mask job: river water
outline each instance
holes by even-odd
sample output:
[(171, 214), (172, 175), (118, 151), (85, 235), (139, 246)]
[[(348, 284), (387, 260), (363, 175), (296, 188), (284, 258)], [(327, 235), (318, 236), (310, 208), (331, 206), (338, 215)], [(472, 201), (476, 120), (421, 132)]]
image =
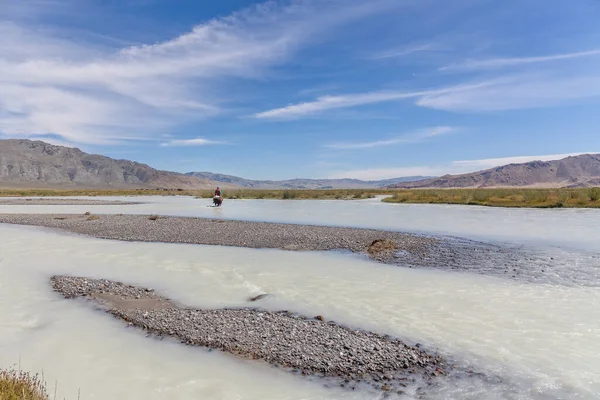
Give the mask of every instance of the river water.
[[(251, 361), (244, 361), (221, 353), (185, 347), (167, 340), (151, 339), (83, 302), (63, 299), (51, 291), (47, 278), (62, 273), (119, 280), (154, 288), (174, 299), (196, 307), (245, 306), (247, 296), (265, 292), (274, 294), (260, 305), (271, 310), (287, 309), (311, 316), (320, 314), (346, 325), (398, 336), (413, 344), (418, 342), (498, 379), (490, 383), (478, 380), (443, 383), (426, 398), (449, 399), (600, 399), (600, 288), (526, 283), (461, 272), (413, 269), (378, 264), (359, 257), (340, 253), (294, 252), (188, 245), (116, 242), (77, 236), (37, 228), (0, 225), (0, 368), (20, 363), (22, 369), (43, 373), (53, 397), (56, 384), (57, 398), (80, 399), (373, 399), (378, 395), (334, 388)], [(160, 197), (143, 199), (147, 204), (127, 206), (0, 206), (0, 212), (129, 213), (182, 215), (382, 228), (523, 244), (565, 257), (565, 248), (579, 265), (600, 249), (599, 240), (594, 237), (600, 224), (599, 210), (513, 210), (452, 206), (418, 206), (382, 204), (377, 201), (228, 201), (219, 209), (206, 207), (210, 200)], [(395, 398), (416, 398), (411, 393)]]

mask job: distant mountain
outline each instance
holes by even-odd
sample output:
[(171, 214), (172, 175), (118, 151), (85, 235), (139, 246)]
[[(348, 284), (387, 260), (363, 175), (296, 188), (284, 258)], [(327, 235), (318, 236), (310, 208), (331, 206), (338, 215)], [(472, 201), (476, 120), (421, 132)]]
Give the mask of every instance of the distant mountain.
[(147, 188), (192, 189), (212, 188), (217, 183), (206, 179), (198, 178), (177, 173), (156, 170), (147, 165), (127, 160), (117, 160), (103, 156), (84, 153), (79, 149), (53, 145), (41, 141), (21, 140), (0, 140), (0, 186), (43, 187), (63, 188), (68, 187), (103, 188)]
[(447, 175), (442, 177), (390, 185), (391, 188), (474, 188), (497, 187), (591, 187), (600, 185), (600, 154), (586, 154), (584, 155), (568, 157), (560, 160), (546, 162), (542, 161), (535, 161), (522, 164), (511, 164), (478, 172), (460, 175)]
[(407, 177), (376, 181), (365, 181), (354, 179), (296, 179), (275, 181), (273, 180), (252, 180), (234, 176), (208, 172), (190, 172), (185, 175), (219, 182), (231, 184), (241, 187), (257, 189), (269, 189), (273, 190), (278, 189), (368, 189), (383, 188), (401, 182), (407, 182), (425, 179), (428, 177)]

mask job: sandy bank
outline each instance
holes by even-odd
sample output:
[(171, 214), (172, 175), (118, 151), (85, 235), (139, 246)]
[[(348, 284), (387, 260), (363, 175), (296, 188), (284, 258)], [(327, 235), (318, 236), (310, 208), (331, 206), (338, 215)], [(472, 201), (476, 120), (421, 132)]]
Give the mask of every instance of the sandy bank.
[(142, 204), (139, 202), (128, 202), (122, 201), (102, 200), (80, 199), (71, 199), (67, 198), (63, 199), (43, 198), (29, 198), (25, 199), (17, 198), (16, 199), (10, 198), (0, 198), (0, 205), (72, 205), (129, 205)]

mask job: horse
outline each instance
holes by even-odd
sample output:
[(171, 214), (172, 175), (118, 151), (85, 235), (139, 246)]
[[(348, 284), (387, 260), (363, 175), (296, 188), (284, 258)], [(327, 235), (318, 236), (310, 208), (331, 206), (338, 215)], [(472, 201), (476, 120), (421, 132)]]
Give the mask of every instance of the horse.
[(223, 199), (221, 196), (214, 196), (213, 199), (213, 205), (216, 207), (218, 207), (222, 205)]

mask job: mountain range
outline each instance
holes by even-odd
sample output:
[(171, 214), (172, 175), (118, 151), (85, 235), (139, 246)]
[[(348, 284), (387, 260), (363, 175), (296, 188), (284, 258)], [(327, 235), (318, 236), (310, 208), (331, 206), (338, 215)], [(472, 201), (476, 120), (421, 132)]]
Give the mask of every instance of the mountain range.
[(274, 190), (279, 189), (369, 189), (384, 188), (399, 183), (417, 181), (427, 179), (430, 177), (415, 176), (375, 181), (366, 181), (354, 179), (296, 179), (273, 181), (275, 180), (252, 180), (229, 175), (207, 172), (190, 172), (185, 175), (234, 185), (239, 187), (259, 189), (270, 189)]
[(458, 175), (450, 175), (413, 182), (398, 183), (389, 186), (393, 188), (468, 188), (513, 187), (591, 187), (600, 185), (600, 154), (585, 154), (552, 161), (536, 161), (520, 164), (511, 164), (473, 173)]
[(365, 181), (353, 179), (296, 179), (275, 181), (271, 180), (251, 180), (235, 176), (209, 172), (190, 172), (186, 174), (155, 169), (145, 164), (127, 160), (118, 160), (103, 156), (85, 153), (79, 149), (54, 145), (40, 141), (21, 139), (0, 140), (0, 187), (60, 188), (132, 189), (139, 188), (180, 189), (191, 190), (213, 188), (218, 185), (224, 188), (285, 189), (330, 189), (421, 188), (474, 188), (497, 187), (587, 187), (600, 185), (600, 154), (586, 154), (549, 162), (537, 161), (520, 164), (511, 164), (482, 171), (460, 175), (448, 175), (440, 177), (405, 177), (376, 181)]
[(109, 188), (121, 189), (134, 188), (198, 189), (214, 187), (216, 183), (205, 179), (192, 177), (177, 173), (157, 170), (147, 165), (127, 160), (117, 160), (103, 156), (84, 153), (79, 149), (53, 145), (40, 141), (10, 139), (0, 141), (0, 185), (6, 187), (19, 187), (38, 188), (42, 187), (61, 188), (67, 188), (71, 187), (104, 189)]
[(426, 177), (410, 177), (379, 181), (364, 181), (349, 179), (299, 179), (280, 181), (256, 181), (233, 176), (207, 172), (191, 172), (187, 174), (157, 170), (147, 165), (127, 160), (118, 160), (99, 155), (89, 154), (75, 148), (54, 145), (40, 141), (33, 141), (25, 139), (0, 140), (0, 186), (7, 187), (48, 188), (62, 188), (123, 189), (146, 188), (182, 189), (191, 190), (213, 188), (218, 185), (225, 189), (239, 187), (261, 189), (300, 189), (381, 188), (395, 183), (422, 179)]

